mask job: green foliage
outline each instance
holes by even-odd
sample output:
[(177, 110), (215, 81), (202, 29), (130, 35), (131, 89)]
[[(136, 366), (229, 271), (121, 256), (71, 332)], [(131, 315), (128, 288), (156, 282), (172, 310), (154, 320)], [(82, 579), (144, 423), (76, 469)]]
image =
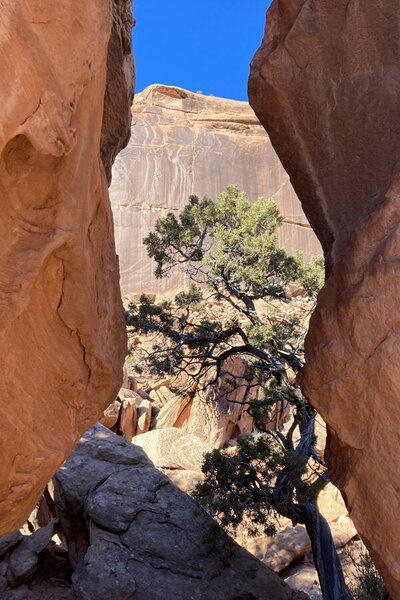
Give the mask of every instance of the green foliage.
[(204, 298), (202, 290), (198, 286), (191, 284), (188, 290), (183, 291), (179, 293), (175, 296), (175, 302), (178, 307), (183, 308), (190, 305), (193, 309), (193, 305), (195, 304), (201, 307), (201, 303)]
[[(261, 316), (253, 303), (270, 298), (285, 298), (285, 285), (296, 278), (313, 296), (322, 282), (321, 257), (316, 257), (308, 265), (303, 262), (299, 253), (291, 257), (277, 244), (276, 230), (282, 219), (273, 200), (260, 198), (251, 205), (237, 186), (231, 185), (213, 201), (207, 196), (201, 201), (194, 195), (178, 217), (171, 213), (165, 218), (158, 220), (155, 229), (144, 240), (149, 256), (155, 259), (157, 276), (162, 277), (175, 267), (182, 267), (193, 283), (189, 289), (177, 295), (174, 302), (155, 307), (142, 297), (140, 306), (131, 306), (127, 318), (127, 324), (141, 333), (161, 333), (165, 338), (161, 347), (154, 347), (154, 355), (147, 359), (151, 369), (161, 373), (164, 367), (170, 369), (176, 366), (188, 370), (189, 362), (185, 361), (183, 347), (190, 348), (190, 358), (193, 368), (197, 367), (202, 371), (212, 366), (217, 349), (222, 353), (236, 342), (269, 353), (271, 357), (278, 352), (292, 368), (298, 369), (301, 364), (301, 343), (303, 334), (296, 319), (279, 322)], [(196, 315), (211, 297), (216, 301), (224, 299), (236, 310), (236, 316), (223, 323)], [(249, 320), (245, 326), (239, 318), (241, 314)], [(258, 357), (253, 351), (250, 362), (256, 363)], [(162, 351), (170, 355), (163, 358), (159, 356)]]
[[(276, 235), (276, 228), (283, 222), (273, 199), (260, 198), (252, 204), (246, 198), (245, 193), (239, 190), (236, 186), (232, 185), (219, 195), (216, 203), (206, 196), (201, 202), (196, 196), (191, 196), (189, 203), (178, 218), (172, 213), (157, 221), (155, 232), (150, 233), (144, 240), (149, 256), (155, 259), (157, 266), (155, 273), (157, 277), (163, 277), (173, 265), (191, 262), (192, 272), (202, 276), (202, 282), (208, 282), (216, 289), (220, 288), (239, 297), (245, 294), (253, 299), (282, 295), (286, 284), (293, 280), (299, 280), (313, 296), (322, 279), (320, 273), (321, 257), (317, 257), (308, 265), (304, 264), (299, 253), (294, 256), (288, 256), (283, 249), (279, 247)], [(196, 272), (193, 269), (194, 263), (198, 263)]]
[(173, 333), (173, 328), (172, 328), (174, 321), (170, 311), (171, 306), (169, 302), (165, 302), (161, 305), (153, 305), (145, 294), (140, 297), (140, 304), (130, 304), (129, 309), (125, 314), (126, 324), (138, 332), (145, 333), (164, 331), (167, 333)]
[[(151, 372), (178, 374), (184, 372), (193, 384), (199, 385), (206, 374), (213, 373), (211, 383), (216, 382), (229, 357), (239, 356), (245, 368), (245, 374), (225, 376), (225, 382), (232, 392), (239, 385), (246, 387), (245, 398), (255, 382), (263, 389), (263, 398), (243, 400), (245, 407), (262, 433), (250, 440), (239, 440), (238, 452), (233, 456), (216, 450), (206, 456), (203, 468), (206, 480), (195, 489), (194, 497), (226, 526), (236, 527), (244, 518), (269, 533), (274, 531), (277, 514), (285, 515), (297, 523), (300, 512), (295, 510), (301, 503), (314, 501), (328, 479), (315, 470), (310, 473), (309, 467), (315, 444), (314, 427), (315, 412), (305, 400), (296, 384), (289, 382), (288, 369), (297, 372), (303, 363), (302, 342), (305, 333), (298, 318), (272, 318), (267, 309), (267, 301), (277, 298), (289, 303), (284, 291), (289, 282), (298, 281), (313, 298), (323, 281), (321, 257), (316, 257), (307, 266), (299, 253), (289, 257), (279, 246), (276, 233), (282, 219), (273, 200), (261, 198), (251, 204), (236, 186), (230, 186), (214, 201), (207, 197), (200, 201), (194, 195), (178, 217), (171, 213), (158, 220), (154, 231), (144, 240), (148, 253), (156, 262), (156, 277), (163, 277), (173, 268), (182, 267), (193, 284), (188, 289), (179, 293), (173, 301), (154, 306), (143, 296), (139, 305), (130, 305), (126, 323), (137, 332), (160, 335), (144, 359)], [(288, 404), (292, 407), (293, 423), (284, 434), (271, 425), (274, 411)], [(207, 307), (211, 301), (225, 303), (230, 309), (230, 318), (214, 318)]]
[(323, 285), (325, 280), (324, 267), (324, 261), (322, 256), (316, 256), (312, 257), (310, 262), (308, 263), (303, 262), (302, 253), (298, 250), (295, 255), (295, 257), (298, 262), (297, 273), (297, 280), (304, 288), (310, 296), (316, 296)]
[(166, 274), (168, 266), (174, 265), (180, 262), (197, 261), (202, 260), (203, 254), (200, 244), (202, 232), (207, 230), (212, 221), (213, 215), (213, 205), (212, 200), (206, 197), (200, 202), (196, 196), (191, 196), (188, 204), (177, 219), (173, 213), (169, 213), (166, 218), (159, 219), (156, 224), (155, 232), (151, 232), (143, 241), (147, 248), (149, 257), (153, 258), (157, 264), (155, 272), (156, 277), (161, 278)]
[(248, 337), (250, 344), (258, 348), (264, 348), (269, 345), (273, 345), (276, 350), (283, 350), (289, 342), (295, 343), (296, 337), (297, 339), (299, 322), (298, 318), (294, 318), (279, 323), (265, 324), (255, 324), (250, 327), (248, 331)]
[(225, 527), (229, 526), (236, 528), (246, 516), (247, 523), (261, 527), (266, 534), (271, 535), (276, 532), (277, 515), (283, 515), (294, 519), (293, 502), (314, 502), (321, 488), (317, 489), (314, 482), (303, 478), (307, 471), (307, 459), (299, 455), (293, 450), (285, 450), (279, 442), (267, 434), (260, 434), (255, 439), (249, 440), (238, 439), (238, 452), (231, 456), (220, 450), (214, 450), (206, 455), (202, 470), (205, 475), (205, 480), (197, 485), (192, 495), (211, 514)]
[(384, 596), (385, 588), (382, 578), (376, 569), (370, 556), (366, 550), (360, 554), (358, 560), (351, 556), (352, 561), (356, 568), (357, 574), (357, 582), (351, 590), (355, 600), (378, 600)]
[(271, 504), (272, 497), (270, 490), (277, 473), (281, 469), (285, 468), (285, 457), (281, 447), (265, 436), (260, 436), (255, 441), (239, 440), (239, 446), (238, 453), (233, 456), (229, 456), (218, 450), (206, 454), (202, 470), (206, 477), (204, 482), (197, 485), (192, 496), (213, 515), (224, 527), (231, 526), (236, 527), (242, 520), (245, 514), (255, 523), (262, 525), (265, 532), (271, 534), (275, 532), (275, 515), (278, 508), (275, 504)]

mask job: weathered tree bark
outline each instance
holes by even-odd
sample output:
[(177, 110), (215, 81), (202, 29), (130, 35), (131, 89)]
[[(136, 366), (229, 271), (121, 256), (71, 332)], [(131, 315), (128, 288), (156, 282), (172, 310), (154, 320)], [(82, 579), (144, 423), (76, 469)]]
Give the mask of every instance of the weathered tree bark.
[(296, 518), (299, 522), (304, 524), (311, 541), (313, 555), (324, 600), (353, 600), (353, 597), (348, 588), (345, 582), (342, 569), (329, 526), (326, 520), (320, 513), (317, 506), (311, 503), (296, 505), (295, 512)]

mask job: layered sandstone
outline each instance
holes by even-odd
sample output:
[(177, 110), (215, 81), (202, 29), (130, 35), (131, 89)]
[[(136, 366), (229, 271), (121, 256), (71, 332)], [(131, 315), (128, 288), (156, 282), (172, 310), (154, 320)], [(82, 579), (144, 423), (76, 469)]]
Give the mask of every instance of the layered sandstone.
[(320, 246), (306, 219), (286, 173), (282, 167), (263, 128), (247, 103), (197, 94), (175, 87), (152, 85), (136, 96), (132, 109), (133, 118), (130, 142), (115, 162), (110, 193), (114, 215), (117, 251), (120, 258), (122, 292), (161, 292), (180, 287), (184, 278), (178, 273), (168, 279), (156, 280), (153, 275), (154, 268), (141, 241), (154, 226), (158, 218), (166, 216), (168, 210), (178, 214), (192, 194), (202, 197), (208, 195), (214, 199), (230, 184), (234, 183), (247, 192), (248, 199), (253, 200), (260, 196), (274, 197), (285, 220), (279, 233), (280, 241), (289, 253), (300, 248), (306, 257), (321, 253)]
[(125, 349), (125, 335), (106, 173), (110, 171), (112, 158), (129, 130), (130, 118), (128, 107), (132, 97), (133, 79), (130, 33), (133, 22), (129, 0), (88, 0), (77, 7), (72, 0), (62, 2), (18, 0), (1, 4), (0, 41), (1, 61), (0, 182), (2, 209), (0, 213), (0, 352), (2, 356), (0, 382), (0, 535), (19, 527), (28, 515), (47, 482), (84, 432), (95, 422), (103, 408), (108, 405), (120, 387)]
[(303, 205), (305, 211), (324, 248), (329, 278), (319, 298), (306, 343), (307, 364), (301, 376), (301, 387), (329, 425), (327, 455), (332, 479), (341, 489), (353, 520), (382, 574), (393, 600), (400, 599), (400, 523), (398, 516), (400, 501), (398, 470), (400, 462), (399, 355), (400, 320), (398, 315), (400, 263), (400, 189), (399, 170), (400, 148), (400, 67), (398, 2), (390, 0), (356, 2), (349, 0), (275, 0), (269, 10), (263, 43), (253, 59), (249, 84), (250, 102), (266, 129)]

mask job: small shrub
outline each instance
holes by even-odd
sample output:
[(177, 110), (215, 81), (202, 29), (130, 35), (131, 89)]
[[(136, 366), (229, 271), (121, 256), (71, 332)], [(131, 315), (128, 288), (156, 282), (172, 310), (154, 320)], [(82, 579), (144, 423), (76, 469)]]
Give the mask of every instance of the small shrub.
[(382, 578), (376, 569), (372, 560), (367, 551), (362, 551), (356, 559), (352, 554), (350, 557), (356, 569), (356, 574), (357, 582), (353, 585), (351, 590), (355, 600), (379, 600), (384, 597), (385, 587)]

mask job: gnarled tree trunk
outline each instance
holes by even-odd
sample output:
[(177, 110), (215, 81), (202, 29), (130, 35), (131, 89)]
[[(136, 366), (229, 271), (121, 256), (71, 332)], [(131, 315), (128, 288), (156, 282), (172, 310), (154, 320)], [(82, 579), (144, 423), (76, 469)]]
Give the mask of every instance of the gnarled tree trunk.
[(353, 597), (348, 588), (345, 582), (343, 572), (328, 523), (319, 511), (317, 505), (309, 503), (297, 505), (295, 509), (296, 520), (304, 524), (311, 541), (313, 555), (324, 600), (353, 600)]

